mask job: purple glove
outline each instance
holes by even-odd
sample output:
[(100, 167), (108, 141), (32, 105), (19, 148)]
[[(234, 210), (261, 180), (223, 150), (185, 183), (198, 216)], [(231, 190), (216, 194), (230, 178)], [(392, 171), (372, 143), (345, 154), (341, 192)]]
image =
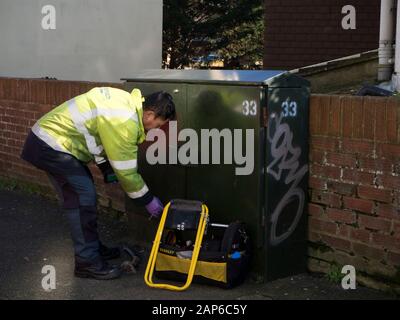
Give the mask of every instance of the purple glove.
[(160, 200), (156, 197), (154, 196), (151, 202), (146, 205), (146, 209), (150, 215), (150, 218), (154, 217), (157, 218), (160, 216), (163, 210), (163, 205)]

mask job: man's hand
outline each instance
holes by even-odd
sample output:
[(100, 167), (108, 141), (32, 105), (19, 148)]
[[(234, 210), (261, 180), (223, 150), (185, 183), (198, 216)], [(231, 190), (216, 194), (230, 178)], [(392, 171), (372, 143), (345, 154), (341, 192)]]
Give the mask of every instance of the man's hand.
[(154, 196), (151, 202), (146, 205), (146, 209), (150, 215), (150, 219), (153, 217), (158, 218), (161, 216), (163, 209), (163, 205), (160, 200), (156, 197)]
[(108, 184), (111, 183), (117, 183), (118, 181), (117, 177), (114, 172), (108, 160), (99, 164), (97, 164), (98, 167), (101, 171), (103, 175), (104, 181), (104, 182)]

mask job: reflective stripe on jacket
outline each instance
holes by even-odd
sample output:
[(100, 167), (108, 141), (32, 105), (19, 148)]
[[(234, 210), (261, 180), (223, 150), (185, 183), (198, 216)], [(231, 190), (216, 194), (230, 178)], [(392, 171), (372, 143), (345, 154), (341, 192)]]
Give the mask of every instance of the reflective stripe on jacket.
[(149, 190), (137, 170), (137, 159), (138, 145), (146, 139), (142, 119), (143, 113), (142, 104), (143, 100), (140, 90), (134, 89), (131, 94), (121, 89), (102, 87), (97, 87), (60, 105), (39, 119), (32, 129), (35, 134), (55, 150), (71, 154), (83, 162), (87, 163), (91, 161), (101, 162), (103, 158), (107, 158), (114, 170), (122, 187), (131, 198), (136, 199), (145, 195)]

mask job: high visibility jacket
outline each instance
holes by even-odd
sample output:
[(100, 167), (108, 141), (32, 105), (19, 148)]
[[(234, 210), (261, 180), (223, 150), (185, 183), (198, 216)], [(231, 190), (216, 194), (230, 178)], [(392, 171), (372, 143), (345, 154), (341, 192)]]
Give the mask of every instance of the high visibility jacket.
[(71, 154), (81, 161), (87, 163), (95, 160), (98, 164), (106, 158), (110, 163), (122, 187), (130, 198), (137, 199), (143, 197), (149, 190), (142, 178), (137, 171), (137, 159), (138, 145), (146, 139), (142, 119), (143, 113), (142, 104), (143, 100), (140, 90), (135, 89), (130, 93), (120, 89), (104, 87), (97, 87), (62, 104), (40, 118), (32, 129), (33, 133), (55, 150)]

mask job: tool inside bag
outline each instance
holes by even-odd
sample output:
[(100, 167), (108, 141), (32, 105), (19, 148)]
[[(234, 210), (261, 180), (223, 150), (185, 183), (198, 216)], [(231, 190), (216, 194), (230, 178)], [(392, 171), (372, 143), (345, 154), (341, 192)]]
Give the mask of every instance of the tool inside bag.
[[(214, 285), (224, 288), (231, 288), (242, 283), (247, 273), (250, 257), (250, 241), (243, 222), (233, 222), (228, 225), (209, 223), (207, 206), (198, 201), (178, 200), (172, 200), (166, 207), (163, 214), (149, 260), (145, 275), (145, 280), (148, 285), (154, 287), (175, 290), (186, 290), (192, 282)], [(160, 279), (186, 282), (182, 287), (159, 283), (155, 284), (152, 280), (153, 274)]]

